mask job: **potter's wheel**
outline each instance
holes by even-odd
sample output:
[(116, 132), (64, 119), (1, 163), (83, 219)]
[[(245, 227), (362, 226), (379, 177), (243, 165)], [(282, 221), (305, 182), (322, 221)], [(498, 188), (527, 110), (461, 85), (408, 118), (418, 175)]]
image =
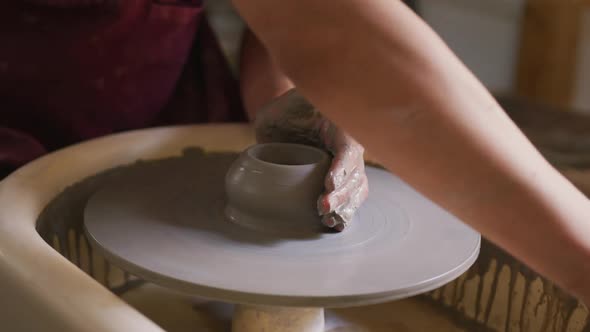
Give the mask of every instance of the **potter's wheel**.
[(385, 171), (369, 167), (367, 171), (371, 194), (346, 232), (295, 236), (286, 234), (258, 232), (229, 222), (224, 218), (224, 175), (233, 158), (216, 158), (200, 157), (187, 160), (181, 158), (153, 162), (145, 167), (132, 168), (104, 186), (89, 200), (85, 213), (86, 230), (92, 245), (114, 263), (134, 274), (158, 284), (180, 291), (227, 302), (280, 306), (325, 307), (361, 305), (406, 297), (434, 289), (456, 278), (470, 267), (479, 253), (480, 235), (420, 195), (396, 177)]

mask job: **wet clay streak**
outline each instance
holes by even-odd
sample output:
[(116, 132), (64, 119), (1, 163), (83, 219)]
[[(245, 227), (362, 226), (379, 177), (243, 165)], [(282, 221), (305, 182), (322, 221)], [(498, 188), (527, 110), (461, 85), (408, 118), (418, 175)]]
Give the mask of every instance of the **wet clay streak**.
[(441, 289), (426, 294), (423, 298), (446, 308), (446, 312), (460, 325), (472, 327), (473, 322), (480, 322), (482, 330), (532, 332), (559, 332), (590, 331), (587, 309), (576, 300), (553, 284), (487, 241), (483, 241), (479, 258), (473, 267), (460, 278), (445, 286), (442, 290), (453, 288), (455, 296), (449, 297), (441, 296)]

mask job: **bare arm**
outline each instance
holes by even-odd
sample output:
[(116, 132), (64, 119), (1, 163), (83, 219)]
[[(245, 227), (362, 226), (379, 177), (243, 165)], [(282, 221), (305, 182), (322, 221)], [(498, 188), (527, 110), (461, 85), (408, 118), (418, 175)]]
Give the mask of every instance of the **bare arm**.
[(234, 4), (301, 92), (325, 114), (363, 144), (370, 153), (420, 191), (538, 271), (585, 300), (590, 300), (590, 286), (586, 286), (586, 276), (590, 275), (590, 209), (587, 199), (546, 162), (510, 120), (488, 92), (452, 53), (432, 30), (398, 0), (341, 0), (336, 2), (309, 0), (234, 0)]
[(249, 117), (251, 120), (255, 119), (257, 113), (260, 109), (274, 98), (279, 96), (295, 86), (278, 67), (265, 48), (262, 44), (250, 31), (246, 31), (244, 37), (242, 47), (240, 62), (240, 87), (245, 107)]

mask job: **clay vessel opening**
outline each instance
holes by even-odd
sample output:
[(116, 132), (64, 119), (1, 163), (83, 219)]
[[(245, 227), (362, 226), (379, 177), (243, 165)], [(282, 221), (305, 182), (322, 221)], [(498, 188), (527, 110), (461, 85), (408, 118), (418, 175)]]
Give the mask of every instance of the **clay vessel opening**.
[(322, 162), (327, 156), (321, 151), (314, 148), (302, 145), (292, 144), (274, 144), (263, 144), (256, 146), (248, 151), (249, 155), (254, 158), (267, 163), (289, 166), (306, 165), (316, 164)]

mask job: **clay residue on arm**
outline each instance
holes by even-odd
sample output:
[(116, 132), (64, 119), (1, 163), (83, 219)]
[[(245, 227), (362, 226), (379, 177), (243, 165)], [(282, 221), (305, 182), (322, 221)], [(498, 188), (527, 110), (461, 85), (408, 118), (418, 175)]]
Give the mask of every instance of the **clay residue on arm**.
[(295, 90), (291, 90), (279, 98), (275, 100), (259, 111), (256, 118), (257, 138), (258, 142), (288, 142), (319, 146), (322, 146), (322, 140), (320, 140), (320, 135), (322, 124), (326, 121), (316, 109), (308, 102), (297, 94)]

